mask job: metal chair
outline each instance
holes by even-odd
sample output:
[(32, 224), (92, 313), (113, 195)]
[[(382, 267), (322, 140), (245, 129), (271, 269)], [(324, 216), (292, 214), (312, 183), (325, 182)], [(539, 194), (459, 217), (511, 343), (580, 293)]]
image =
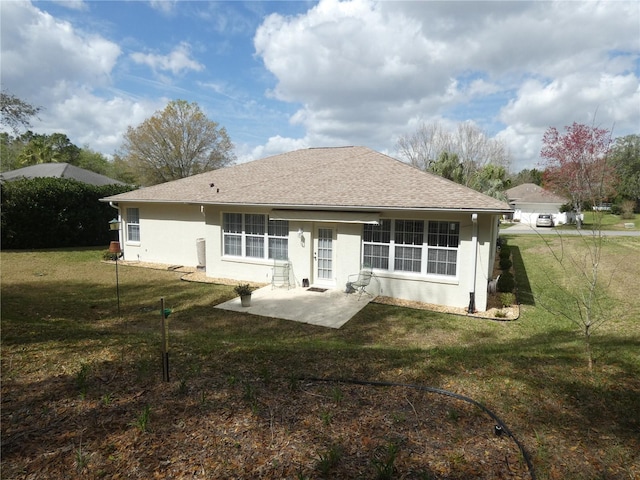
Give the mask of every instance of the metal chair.
[(274, 264), (272, 272), (272, 289), (278, 287), (286, 287), (287, 289), (291, 288), (290, 275), (290, 262), (286, 259), (274, 259)]
[(364, 293), (371, 296), (371, 294), (365, 290), (370, 285), (373, 274), (372, 270), (369, 268), (364, 268), (357, 274), (349, 275), (348, 280), (346, 286), (346, 294), (354, 293), (358, 293), (358, 300), (361, 296)]

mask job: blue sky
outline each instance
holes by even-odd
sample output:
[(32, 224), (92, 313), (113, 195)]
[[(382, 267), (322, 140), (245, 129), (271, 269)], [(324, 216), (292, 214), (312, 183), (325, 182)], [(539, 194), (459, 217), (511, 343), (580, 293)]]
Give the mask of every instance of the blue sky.
[(421, 123), (438, 123), (452, 131), (460, 122), (471, 122), (509, 147), (513, 171), (538, 166), (541, 137), (548, 126), (563, 127), (575, 121), (613, 130), (615, 136), (640, 132), (640, 3), (634, 2), (511, 2), (449, 1), (375, 2), (367, 0), (306, 2), (104, 1), (35, 2), (1, 1), (1, 88), (43, 108), (32, 129), (41, 133), (64, 132), (77, 144), (111, 155), (117, 151), (127, 126), (136, 126), (176, 98), (198, 103), (210, 119), (227, 128), (240, 162), (311, 146), (364, 145), (397, 157), (396, 142), (400, 136), (413, 133)]

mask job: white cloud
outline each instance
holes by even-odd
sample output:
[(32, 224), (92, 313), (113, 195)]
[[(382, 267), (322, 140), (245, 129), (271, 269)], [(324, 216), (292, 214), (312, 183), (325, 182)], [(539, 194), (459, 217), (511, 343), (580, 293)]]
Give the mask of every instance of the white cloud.
[(400, 134), (410, 133), (420, 119), (437, 118), (460, 121), (472, 120), (508, 141), (516, 160), (515, 166), (536, 164), (542, 135), (549, 125), (569, 125), (575, 121), (590, 123), (596, 114), (596, 122), (621, 134), (636, 132), (640, 123), (638, 65), (640, 54), (638, 26), (640, 13), (635, 2), (389, 2), (325, 0), (299, 16), (269, 15), (258, 29), (254, 38), (256, 52), (277, 81), (271, 93), (276, 99), (301, 105), (290, 121), (304, 127), (310, 144), (363, 144), (378, 148), (389, 147)]
[(89, 10), (88, 4), (83, 0), (56, 0), (55, 3), (72, 10), (85, 11)]
[(194, 71), (201, 71), (205, 68), (202, 64), (191, 58), (191, 47), (187, 42), (182, 42), (166, 55), (160, 55), (152, 53), (146, 53), (136, 52), (129, 55), (135, 63), (147, 65), (156, 72), (164, 72), (168, 71), (175, 75), (179, 75), (185, 71), (193, 70)]
[(14, 94), (40, 106), (51, 102), (51, 95), (63, 95), (83, 83), (90, 83), (95, 87), (109, 85), (111, 72), (121, 52), (118, 45), (100, 36), (74, 29), (70, 23), (57, 19), (26, 2), (2, 2), (2, 85)]
[[(34, 123), (34, 127), (40, 132), (49, 134), (59, 132), (67, 134), (73, 143), (79, 146), (87, 145), (92, 149), (110, 155), (119, 148), (124, 134), (128, 126), (137, 126), (156, 111), (166, 106), (167, 99), (159, 99), (155, 101), (135, 101), (126, 97), (118, 96), (106, 99), (98, 96), (83, 88), (78, 90), (67, 98), (51, 106), (40, 114), (40, 120)], [(65, 125), (62, 129), (58, 125)]]
[(121, 143), (122, 136), (128, 125), (137, 125), (165, 103), (166, 99), (147, 101), (120, 94), (106, 98), (98, 95), (97, 90), (110, 91), (112, 72), (121, 53), (118, 45), (100, 36), (84, 32), (75, 28), (68, 22), (57, 19), (26, 2), (1, 2), (0, 7), (2, 11), (2, 86), (16, 96), (42, 109), (32, 122), (34, 131), (49, 134), (59, 132), (67, 135), (75, 145), (86, 146), (110, 156)]
[(310, 144), (307, 139), (300, 139), (286, 138), (278, 135), (269, 138), (266, 144), (255, 147), (249, 147), (246, 145), (241, 145), (236, 149), (238, 163), (242, 163), (256, 159), (305, 148), (309, 148)]
[(153, 9), (161, 12), (166, 15), (173, 13), (175, 7), (178, 0), (150, 0), (149, 4)]

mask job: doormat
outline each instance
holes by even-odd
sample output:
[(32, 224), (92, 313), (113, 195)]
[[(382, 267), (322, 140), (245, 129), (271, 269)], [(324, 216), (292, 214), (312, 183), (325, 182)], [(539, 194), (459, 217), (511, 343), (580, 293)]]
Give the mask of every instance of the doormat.
[(325, 288), (311, 287), (307, 289), (307, 291), (316, 292), (322, 292), (320, 293), (327, 291), (327, 289)]

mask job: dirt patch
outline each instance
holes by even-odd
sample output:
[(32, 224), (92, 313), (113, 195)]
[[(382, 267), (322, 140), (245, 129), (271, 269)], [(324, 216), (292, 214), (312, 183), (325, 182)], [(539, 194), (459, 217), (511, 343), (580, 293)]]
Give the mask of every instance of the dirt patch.
[[(459, 308), (419, 302), (405, 300), (389, 297), (379, 296), (373, 301), (377, 303), (398, 306), (409, 308), (432, 311), (435, 312), (488, 319), (509, 320), (516, 320), (519, 316), (519, 305), (515, 305), (508, 307), (497, 307), (500, 302), (494, 293), (490, 302), (489, 301), (487, 311), (481, 312), (468, 313), (468, 308)], [(502, 312), (505, 317), (500, 317), (498, 312)]]

